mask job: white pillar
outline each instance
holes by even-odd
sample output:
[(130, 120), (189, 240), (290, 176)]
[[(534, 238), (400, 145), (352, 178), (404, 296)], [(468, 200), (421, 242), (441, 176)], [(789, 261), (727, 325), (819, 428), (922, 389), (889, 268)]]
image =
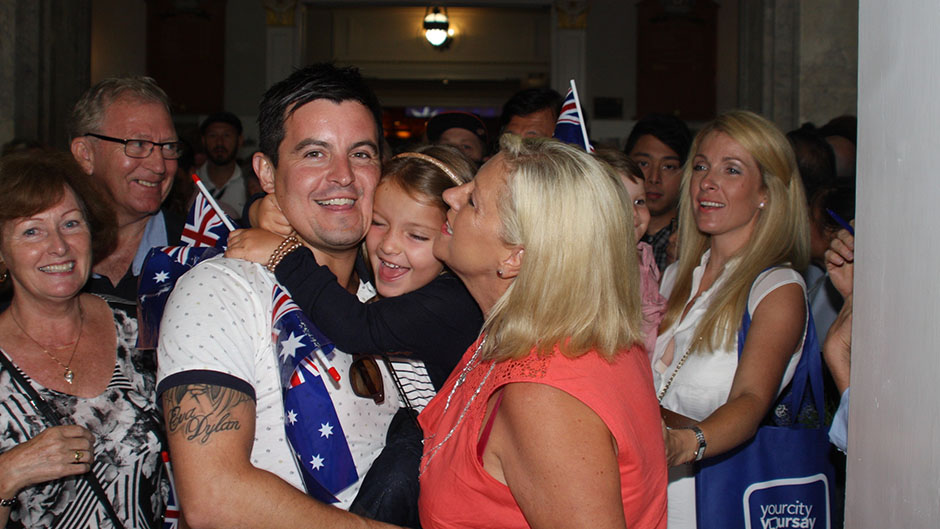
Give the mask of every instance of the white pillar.
[(936, 0), (859, 1), (858, 182), (855, 300), (848, 455), (846, 527), (857, 529), (940, 527), (940, 451), (936, 445), (940, 426), (940, 332), (940, 239), (936, 230), (940, 222), (940, 181), (938, 177), (940, 134), (940, 98), (936, 95), (940, 72), (940, 12)]

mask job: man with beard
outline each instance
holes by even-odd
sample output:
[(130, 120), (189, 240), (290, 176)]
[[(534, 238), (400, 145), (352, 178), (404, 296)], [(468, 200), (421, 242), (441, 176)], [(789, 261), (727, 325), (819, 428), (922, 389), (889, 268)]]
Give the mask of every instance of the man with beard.
[(202, 144), (207, 154), (207, 160), (196, 172), (208, 190), (227, 213), (234, 218), (240, 217), (246, 200), (246, 188), (241, 169), (236, 160), (237, 154), (243, 144), (243, 127), (238, 117), (229, 112), (220, 112), (207, 117), (200, 126)]

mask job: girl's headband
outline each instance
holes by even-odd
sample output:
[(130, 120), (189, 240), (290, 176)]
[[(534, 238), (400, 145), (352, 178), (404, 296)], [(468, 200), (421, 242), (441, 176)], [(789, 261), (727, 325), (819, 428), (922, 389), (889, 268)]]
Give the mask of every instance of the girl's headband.
[(412, 152), (404, 152), (393, 157), (393, 159), (406, 158), (415, 158), (433, 164), (442, 171), (458, 186), (467, 183), (457, 176), (451, 168), (439, 160), (431, 156), (422, 153)]

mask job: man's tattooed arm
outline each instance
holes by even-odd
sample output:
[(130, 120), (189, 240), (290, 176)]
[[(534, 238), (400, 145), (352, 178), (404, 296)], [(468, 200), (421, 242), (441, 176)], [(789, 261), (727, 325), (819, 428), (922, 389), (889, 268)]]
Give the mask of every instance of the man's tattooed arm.
[(225, 387), (206, 384), (191, 384), (170, 388), (163, 393), (163, 405), (168, 435), (180, 434), (188, 441), (195, 441), (201, 444), (207, 444), (213, 435), (219, 432), (238, 430), (242, 427), (239, 421), (233, 417), (233, 412), (240, 406), (247, 402), (253, 404), (252, 399), (244, 393)]

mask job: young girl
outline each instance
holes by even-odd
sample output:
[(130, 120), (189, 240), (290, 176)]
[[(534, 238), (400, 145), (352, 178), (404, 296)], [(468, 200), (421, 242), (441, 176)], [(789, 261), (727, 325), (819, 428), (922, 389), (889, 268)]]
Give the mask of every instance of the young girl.
[(641, 299), (644, 322), (642, 327), (645, 339), (644, 344), (651, 359), (654, 350), (659, 326), (665, 312), (666, 300), (659, 292), (660, 273), (655, 261), (652, 248), (648, 243), (640, 241), (647, 229), (651, 214), (646, 204), (644, 178), (642, 171), (631, 159), (621, 152), (607, 149), (599, 149), (594, 156), (613, 167), (623, 183), (633, 203), (633, 218), (640, 268)]
[[(402, 526), (417, 526), (418, 468), (423, 436), (411, 410), (420, 411), (440, 388), (483, 326), (482, 312), (461, 281), (447, 270), (432, 254), (433, 243), (444, 225), (447, 207), (442, 198), (444, 190), (470, 181), (475, 173), (470, 161), (451, 146), (431, 146), (396, 156), (386, 164), (374, 195), (372, 224), (365, 238), (365, 252), (380, 300), (363, 304), (356, 295), (345, 290), (326, 266), (319, 266), (310, 250), (302, 246), (284, 256), (274, 269), (277, 280), (288, 289), (297, 305), (342, 352), (361, 354), (404, 354), (423, 362), (388, 360), (400, 393), (408, 402), (393, 419), (386, 436), (386, 446), (362, 480), (359, 492), (349, 509), (353, 513)], [(259, 225), (282, 231), (280, 235), (259, 228), (232, 232), (226, 257), (248, 259), (264, 265), (291, 230), (270, 194), (260, 209)], [(397, 389), (369, 387), (370, 375), (361, 375), (366, 393), (374, 397)], [(357, 265), (360, 277), (369, 273)]]
[[(381, 299), (372, 303), (361, 304), (356, 295), (344, 289), (326, 266), (318, 266), (311, 251), (303, 246), (285, 256), (274, 270), (278, 281), (288, 289), (297, 304), (343, 352), (368, 354), (405, 353), (424, 362), (434, 388), (440, 388), (467, 348), (477, 337), (483, 321), (481, 312), (459, 279), (444, 269), (443, 264), (432, 256), (433, 242), (445, 220), (446, 205), (442, 198), (443, 191), (471, 180), (474, 173), (471, 163), (453, 147), (431, 146), (396, 156), (386, 164), (375, 192), (372, 224), (366, 236), (365, 247), (376, 289)], [(260, 229), (233, 232), (226, 256), (247, 259), (264, 265), (285, 236)], [(276, 207), (265, 207), (259, 226), (287, 225)], [(426, 399), (420, 397), (413, 402), (420, 408)], [(264, 200), (274, 201), (273, 194)]]

